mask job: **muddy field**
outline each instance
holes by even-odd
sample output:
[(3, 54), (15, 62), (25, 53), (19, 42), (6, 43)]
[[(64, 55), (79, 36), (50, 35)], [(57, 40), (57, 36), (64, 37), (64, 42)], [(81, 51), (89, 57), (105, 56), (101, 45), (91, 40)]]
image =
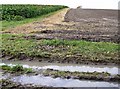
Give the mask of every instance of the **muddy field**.
[[(36, 71), (30, 74), (20, 74), (20, 72), (16, 72), (20, 75), (15, 75), (11, 71), (12, 69), (5, 71), (5, 75), (10, 72), (10, 76), (8, 76), (3, 80), (1, 86), (4, 88), (13, 86), (14, 88), (19, 87), (32, 87), (30, 88), (37, 87), (41, 87), (41, 89), (48, 89), (49, 86), (52, 89), (59, 89), (56, 87), (64, 87), (63, 89), (70, 87), (82, 87), (118, 87), (120, 78), (118, 65), (119, 63), (119, 56), (115, 48), (116, 46), (118, 50), (117, 44), (111, 43), (108, 42), (112, 42), (119, 43), (118, 26), (118, 16), (116, 10), (101, 10), (79, 9), (81, 8), (73, 9), (69, 9), (67, 8), (49, 17), (39, 21), (39, 20), (13, 28), (3, 31), (4, 43), (1, 57), (0, 58), (9, 65), (12, 66), (15, 64), (19, 64), (23, 65), (23, 67), (27, 68), (31, 68)], [(79, 40), (86, 40), (85, 45)], [(64, 40), (56, 40), (58, 39), (66, 39)], [(47, 38), (49, 40), (43, 40)], [(99, 42), (103, 40), (105, 42)], [(100, 45), (99, 43), (105, 43)], [(17, 60), (21, 60), (18, 63)], [(11, 80), (7, 80), (8, 77)], [(58, 42), (57, 46), (55, 43)], [(107, 42), (109, 43), (106, 47)], [(86, 41), (91, 41), (89, 43)], [(66, 45), (66, 41), (68, 44)], [(96, 45), (94, 43), (95, 41)], [(8, 34), (5, 33), (10, 33)]]
[[(68, 39), (81, 40), (94, 41), (98, 42), (100, 41), (104, 41), (109, 42), (109, 41), (113, 42), (117, 42), (119, 41), (118, 32), (118, 23), (117, 19), (118, 15), (118, 11), (116, 10), (97, 10), (81, 9), (72, 9), (68, 11), (65, 16), (64, 22), (58, 24), (54, 24), (55, 30), (51, 29), (42, 31), (35, 32), (37, 33), (36, 38), (39, 39), (43, 39), (41, 38), (48, 39), (55, 39), (53, 38), (62, 39)], [(73, 24), (70, 24), (71, 23)]]
[(84, 19), (88, 20), (92, 20), (91, 21), (96, 19), (97, 20), (101, 19), (105, 20), (109, 19), (108, 20), (112, 19), (110, 20), (117, 20), (118, 18), (118, 10), (112, 10), (108, 9), (110, 10), (104, 9), (86, 9), (78, 8), (76, 9), (72, 9), (68, 11), (66, 15), (65, 20), (68, 21), (80, 22), (82, 20), (86, 20)]
[[(23, 39), (28, 40), (34, 39), (38, 42), (44, 39), (49, 39), (47, 40), (51, 41), (51, 39), (56, 39), (75, 40), (83, 40), (99, 42), (101, 41), (110, 42), (117, 42), (119, 41), (118, 28), (118, 22), (117, 17), (118, 15), (117, 10), (107, 10), (81, 9), (80, 8), (76, 9), (68, 9), (68, 8), (58, 12), (53, 15), (43, 19), (41, 22), (41, 20), (35, 21), (31, 23), (26, 24), (9, 29), (4, 31), (3, 33), (18, 34), (24, 34)], [(30, 58), (27, 56), (21, 53), (19, 55), (17, 58), (21, 60), (27, 60), (25, 59), (33, 60), (37, 59), (40, 62), (45, 61), (49, 62), (68, 63), (75, 63), (80, 64), (78, 63), (92, 64), (90, 63), (97, 64), (104, 64), (109, 63), (118, 64), (119, 62), (118, 55), (119, 57), (118, 53), (114, 53), (110, 55), (108, 52), (109, 56), (108, 58), (106, 55), (104, 57), (100, 56), (104, 54), (99, 53), (101, 55), (99, 55), (97, 54), (95, 56), (87, 54), (88, 56), (81, 56), (81, 52), (79, 55), (75, 52), (77, 54), (71, 54), (74, 56), (67, 57), (68, 54), (65, 55), (65, 51), (67, 53), (70, 48), (65, 46), (61, 47), (57, 47), (46, 45), (38, 45), (36, 50), (40, 49), (45, 51), (48, 52), (48, 56), (39, 56), (38, 57), (34, 56), (30, 56)], [(56, 55), (51, 56), (56, 48), (60, 50), (60, 54), (62, 53), (66, 56)], [(8, 40), (15, 40), (19, 38), (13, 37)], [(13, 59), (17, 57), (14, 55), (13, 54), (11, 58), (8, 59)], [(96, 58), (101, 60), (93, 60), (95, 58)], [(4, 53), (3, 51), (3, 56), (5, 56)], [(98, 52), (96, 52), (93, 54), (97, 53)], [(100, 59), (104, 59), (105, 60), (102, 60)], [(56, 54), (57, 52), (57, 51), (55, 52)]]
[(89, 39), (97, 41), (112, 41), (117, 42), (118, 40), (118, 11), (116, 10), (112, 10), (96, 9), (83, 9), (77, 8), (79, 9), (73, 9), (69, 10), (65, 16), (65, 21), (71, 21), (75, 22), (75, 26), (82, 32), (80, 34), (78, 30), (79, 35), (82, 35), (82, 37), (89, 40)]
[(69, 25), (55, 24), (60, 28), (65, 27), (69, 29), (70, 27), (70, 30), (65, 30), (63, 29), (62, 31), (58, 29), (55, 31), (43, 31), (40, 33), (44, 33), (44, 35), (47, 39), (46, 35), (51, 38), (55, 38), (68, 39), (75, 39), (79, 40), (81, 39), (91, 41), (110, 41), (117, 42), (118, 40), (118, 20), (117, 22), (118, 16), (118, 11), (116, 10), (103, 10), (87, 9), (72, 9), (68, 11), (65, 16), (65, 22), (69, 22), (68, 23), (72, 22), (75, 24), (68, 26)]
[(77, 8), (79, 9), (66, 9), (57, 14), (45, 19), (41, 22), (34, 22), (30, 24), (25, 25), (15, 28), (12, 29), (8, 31), (5, 32), (10, 33), (32, 33), (35, 38), (39, 40), (40, 39), (67, 39), (72, 40), (70, 39), (77, 40), (81, 40), (94, 41), (98, 42), (100, 41), (113, 42), (117, 42), (119, 41), (118, 28), (118, 11), (116, 10), (103, 10), (87, 9), (83, 9)]
[[(92, 72), (86, 72), (80, 71), (82, 72), (77, 71), (65, 70), (60, 71), (59, 69), (55, 70), (54, 68), (58, 68), (56, 67), (51, 68), (49, 64), (39, 64), (37, 61), (36, 63), (40, 65), (38, 66), (36, 66), (37, 65), (30, 63), (35, 66), (32, 66), (26, 65), (26, 64), (24, 61), (25, 65), (23, 63), (23, 66), (19, 65), (10, 64), (0, 63), (0, 67), (1, 67), (3, 73), (1, 77), (3, 78), (1, 85), (3, 88), (3, 89), (7, 87), (14, 87), (15, 89), (21, 87), (25, 87), (22, 89), (29, 87), (33, 88), (40, 87), (43, 89), (47, 89), (49, 87), (63, 87), (67, 89), (70, 89), (67, 87), (83, 87), (81, 86), (87, 87), (96, 87), (94, 86), (101, 87), (117, 87), (118, 83), (119, 85), (120, 75), (118, 74), (112, 74), (107, 72), (107, 71), (105, 72), (102, 70), (100, 70), (104, 72), (97, 72), (99, 71), (99, 70)], [(63, 68), (68, 66), (63, 66), (63, 64), (61, 64), (61, 69), (65, 69)], [(107, 67), (102, 67), (104, 68), (99, 68), (101, 69), (105, 68)], [(110, 66), (110, 69), (108, 71), (111, 70), (112, 69)], [(31, 71), (27, 72), (27, 71), (31, 69)], [(51, 66), (53, 65), (55, 64), (51, 64)], [(70, 67), (69, 65), (68, 69)], [(17, 69), (14, 68), (18, 67), (17, 68)], [(93, 67), (89, 68), (92, 69), (92, 68)], [(12, 63), (14, 62), (9, 62)], [(42, 88), (45, 87), (47, 88)], [(28, 62), (27, 64), (29, 64)], [(81, 69), (80, 67), (79, 69)], [(45, 66), (46, 65), (48, 66)], [(92, 86), (91, 85), (92, 83)]]

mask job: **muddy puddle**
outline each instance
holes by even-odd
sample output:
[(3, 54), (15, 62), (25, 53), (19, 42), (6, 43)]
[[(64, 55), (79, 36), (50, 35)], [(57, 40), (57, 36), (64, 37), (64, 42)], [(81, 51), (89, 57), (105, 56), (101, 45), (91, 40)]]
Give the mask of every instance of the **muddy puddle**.
[[(118, 84), (113, 82), (108, 82), (94, 81), (79, 80), (77, 79), (66, 79), (58, 78), (54, 78), (47, 76), (49, 77), (46, 77), (42, 75), (30, 76), (26, 75), (22, 75), (20, 76), (12, 76), (10, 77), (8, 76), (10, 80), (17, 83), (21, 83), (22, 85), (27, 84), (37, 85), (55, 87), (118, 87)], [(7, 78), (6, 75), (5, 78)]]
[[(38, 74), (40, 75), (29, 75), (25, 74), (16, 76), (12, 76), (8, 74), (9, 75), (6, 75), (2, 76), (2, 79), (9, 79), (14, 82), (19, 83), (23, 85), (28, 84), (37, 85), (53, 87), (117, 87), (120, 85), (116, 82), (112, 82), (98, 81), (87, 80), (71, 79), (66, 79), (58, 77), (59, 78), (54, 78), (51, 76), (45, 76)], [(47, 69), (49, 68), (57, 70), (68, 71), (75, 72), (73, 71), (86, 72), (95, 72), (93, 71), (102, 72), (108, 72), (112, 74), (118, 74), (118, 69), (120, 70), (118, 67), (114, 66), (104, 66), (98, 65), (100, 66), (96, 65), (86, 65), (70, 64), (66, 64), (50, 63), (43, 63), (37, 62), (33, 61), (35, 62), (17, 61), (11, 61), (13, 62), (8, 61), (7, 62), (1, 63), (0, 64), (0, 65), (4, 65), (7, 64), (11, 66), (14, 66), (16, 64), (20, 64), (24, 66), (22, 67), (37, 69)], [(1, 76), (0, 78), (1, 80)]]
[(15, 61), (9, 62), (11, 61), (7, 62), (9, 61), (2, 63), (0, 65), (8, 64), (12, 66), (12, 65), (16, 64), (20, 64), (24, 66), (23, 67), (31, 68), (36, 69), (48, 69), (48, 68), (56, 70), (65, 71), (76, 72), (74, 71), (83, 72), (95, 72), (93, 71), (102, 72), (107, 72), (113, 75), (116, 74), (120, 74), (120, 68), (119, 68), (116, 66), (107, 66), (103, 65), (105, 66), (101, 65), (87, 65), (73, 64), (65, 64), (51, 63), (44, 63), (36, 62), (35, 61), (33, 62), (34, 61), (30, 62), (26, 61), (28, 62), (24, 61)]

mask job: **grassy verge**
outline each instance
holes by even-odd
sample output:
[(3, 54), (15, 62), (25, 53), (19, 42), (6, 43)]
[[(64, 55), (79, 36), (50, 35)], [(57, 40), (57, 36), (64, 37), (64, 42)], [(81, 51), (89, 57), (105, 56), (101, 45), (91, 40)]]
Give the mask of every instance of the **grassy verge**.
[(57, 11), (56, 11), (49, 13), (45, 15), (39, 16), (32, 18), (27, 18), (23, 20), (19, 21), (4, 21), (6, 20), (0, 21), (0, 22), (2, 25), (2, 29), (3, 31), (7, 29), (14, 28), (17, 26), (18, 26), (28, 23), (35, 21), (37, 21), (44, 20), (42, 19), (50, 16), (58, 12), (59, 11), (61, 11), (59, 10)]
[(112, 76), (112, 75), (106, 72), (76, 72), (62, 71), (55, 70), (49, 69), (47, 69), (43, 74), (46, 76), (53, 76), (55, 78), (60, 77), (70, 79), (70, 78), (77, 79), (81, 79), (79, 80), (84, 79), (93, 80), (108, 81), (114, 81), (118, 82), (119, 81), (120, 83), (120, 75), (116, 75)]
[(11, 66), (5, 65), (1, 65), (3, 66), (0, 66), (2, 70), (3, 70), (9, 73), (16, 73), (20, 74), (27, 73), (32, 73), (34, 71), (30, 68), (23, 68), (23, 66), (19, 65)]
[(88, 61), (98, 63), (119, 63), (118, 50), (119, 52), (118, 46), (119, 48), (119, 44), (106, 42), (92, 42), (84, 41), (66, 40), (57, 40), (59, 39), (53, 40), (46, 40), (44, 39), (40, 40), (30, 39), (26, 39), (25, 36), (21, 35), (14, 35), (6, 34), (2, 34), (2, 43), (1, 48), (3, 55), (9, 55), (13, 56), (17, 58), (21, 58), (23, 60), (27, 57), (33, 57), (44, 58), (48, 58), (48, 61), (54, 62), (55, 61), (59, 61), (63, 63), (64, 62), (74, 62), (79, 63)]

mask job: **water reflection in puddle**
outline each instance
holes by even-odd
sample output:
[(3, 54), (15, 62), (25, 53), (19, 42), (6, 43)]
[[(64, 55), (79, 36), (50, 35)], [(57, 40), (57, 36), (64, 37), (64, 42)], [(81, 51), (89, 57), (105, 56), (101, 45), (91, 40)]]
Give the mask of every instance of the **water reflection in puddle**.
[(95, 67), (85, 66), (61, 66), (63, 67), (57, 66), (44, 66), (43, 69), (47, 69), (47, 68), (59, 70), (64, 71), (69, 71), (73, 72), (77, 71), (82, 72), (92, 72), (96, 71), (99, 72), (107, 72), (113, 74), (118, 74), (118, 68), (115, 67), (111, 68), (106, 67), (102, 68)]
[(28, 84), (39, 85), (46, 86), (61, 87), (118, 87), (118, 84), (114, 83), (105, 82), (91, 81), (83, 81), (82, 79), (82, 81), (75, 79), (65, 79), (57, 78), (45, 77), (41, 75), (34, 76), (20, 75), (22, 76), (18, 76), (11, 78), (12, 81), (21, 83), (22, 84)]
[[(48, 69), (48, 68), (62, 71), (66, 71), (75, 72), (75, 71), (82, 72), (95, 72), (93, 71), (102, 72), (107, 72), (111, 74), (116, 74), (120, 74), (119, 72), (120, 70), (120, 68), (112, 66), (102, 66), (94, 65), (96, 66), (92, 65), (82, 65), (68, 64), (63, 64), (51, 63), (47, 63), (33, 62), (20, 62), (22, 61), (18, 62), (16, 61), (14, 62), (4, 62), (6, 63), (4, 64), (9, 64), (11, 66), (14, 64), (20, 64), (24, 66), (22, 67), (25, 67), (30, 68), (28, 67), (35, 69)], [(0, 65), (3, 65), (4, 63), (1, 63)]]

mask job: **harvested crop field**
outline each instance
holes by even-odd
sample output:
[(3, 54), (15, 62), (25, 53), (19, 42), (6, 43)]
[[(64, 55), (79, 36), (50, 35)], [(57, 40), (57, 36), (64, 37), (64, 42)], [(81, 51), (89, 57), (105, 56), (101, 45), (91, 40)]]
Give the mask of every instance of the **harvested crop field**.
[(72, 21), (77, 23), (75, 24), (77, 28), (81, 31), (81, 34), (79, 34), (83, 36), (83, 38), (95, 40), (102, 41), (114, 41), (114, 42), (118, 41), (117, 37), (118, 39), (118, 10), (112, 10), (96, 9), (83, 9), (79, 8), (77, 9), (73, 9), (69, 10), (65, 16), (65, 21)]
[[(71, 39), (80, 40), (95, 41), (103, 41), (110, 42), (108, 41), (117, 42), (119, 41), (118, 36), (118, 23), (117, 19), (118, 15), (118, 11), (116, 10), (102, 10), (86, 9), (72, 9), (68, 11), (65, 16), (65, 22), (68, 23), (73, 23), (70, 25), (68, 25), (63, 22), (65, 24), (55, 24), (56, 27), (57, 25), (57, 29), (53, 31), (50, 30), (42, 31), (39, 33), (38, 39), (43, 37), (44, 35), (44, 38), (51, 39), (55, 38), (62, 39)], [(65, 30), (66, 29), (68, 30)]]
[(113, 20), (117, 20), (118, 18), (118, 10), (111, 10), (107, 9), (109, 10), (105, 9), (85, 9), (80, 8), (76, 9), (72, 9), (67, 12), (65, 19), (67, 22), (67, 20), (69, 21), (80, 22), (82, 19), (86, 20), (84, 19), (88, 20), (92, 19), (91, 20), (93, 19), (94, 20), (97, 19), (95, 20), (101, 19), (105, 20), (106, 17), (106, 21), (108, 19), (109, 21), (109, 19)]
[(118, 28), (118, 11), (116, 10), (109, 10), (91, 9), (83, 9), (77, 8), (79, 9), (69, 9), (71, 10), (66, 9), (62, 11), (55, 15), (51, 16), (51, 17), (46, 19), (41, 22), (34, 22), (31, 24), (26, 25), (21, 27), (14, 28), (11, 30), (6, 32), (13, 33), (30, 33), (34, 34), (35, 38), (38, 39), (63, 39), (68, 40), (66, 39), (73, 40), (83, 40), (99, 42), (101, 41), (110, 42), (117, 42), (119, 41)]

